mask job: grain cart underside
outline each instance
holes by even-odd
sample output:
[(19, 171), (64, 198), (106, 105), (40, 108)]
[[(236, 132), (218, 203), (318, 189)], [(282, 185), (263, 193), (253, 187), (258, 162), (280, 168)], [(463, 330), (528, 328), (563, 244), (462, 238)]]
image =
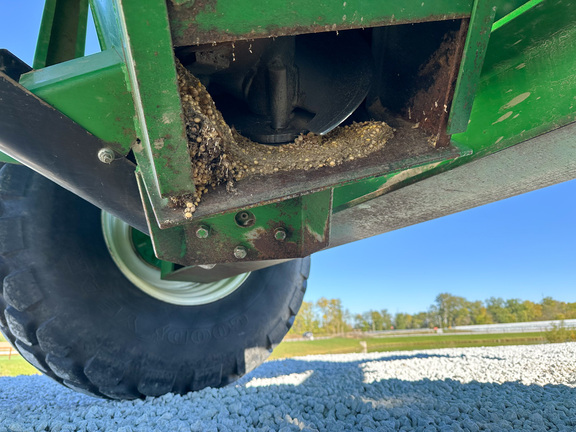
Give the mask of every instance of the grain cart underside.
[[(0, 51), (0, 150), (5, 152), (0, 184), (3, 207), (0, 230), (4, 283), (0, 329), (32, 364), (57, 381), (90, 394), (122, 399), (226, 385), (261, 363), (287, 332), (302, 301), (312, 253), (576, 177), (575, 103), (576, 1), (525, 0), (389, 1), (355, 0), (329, 2), (225, 0), (47, 0), (32, 69), (6, 50)], [(92, 12), (102, 52), (84, 57), (88, 7)]]

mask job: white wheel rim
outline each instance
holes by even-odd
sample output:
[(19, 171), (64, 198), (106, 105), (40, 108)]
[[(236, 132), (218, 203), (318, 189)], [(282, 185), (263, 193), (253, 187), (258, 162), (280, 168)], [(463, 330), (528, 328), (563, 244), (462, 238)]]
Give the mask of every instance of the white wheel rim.
[(102, 225), (104, 237), (110, 254), (119, 270), (138, 288), (149, 295), (164, 302), (180, 305), (201, 305), (211, 303), (228, 296), (241, 286), (250, 273), (246, 273), (214, 282), (207, 283), (176, 281), (162, 280), (160, 269), (146, 262), (135, 250), (131, 236), (131, 228), (128, 224), (106, 212), (102, 212)]

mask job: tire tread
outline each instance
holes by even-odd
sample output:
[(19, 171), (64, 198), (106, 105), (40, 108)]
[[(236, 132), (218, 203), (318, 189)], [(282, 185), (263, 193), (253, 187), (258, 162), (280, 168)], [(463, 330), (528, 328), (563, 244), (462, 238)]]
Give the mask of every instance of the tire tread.
[[(4, 279), (3, 288), (0, 292), (0, 329), (27, 361), (52, 379), (74, 390), (94, 396), (116, 399), (141, 399), (147, 396), (157, 396), (172, 391), (181, 393), (206, 387), (218, 387), (232, 382), (257, 366), (265, 359), (266, 355), (246, 355), (246, 348), (235, 352), (232, 358), (197, 367), (192, 371), (166, 361), (158, 368), (143, 364), (142, 359), (134, 359), (134, 365), (121, 356), (111, 354), (104, 348), (99, 348), (85, 354), (81, 352), (83, 335), (76, 335), (66, 309), (55, 307), (59, 299), (52, 299), (53, 289), (29, 259), (39, 252), (32, 247), (28, 251), (25, 227), (34, 225), (38, 213), (36, 201), (48, 181), (23, 166), (4, 165), (0, 170), (0, 195), (3, 204), (12, 210), (21, 209), (17, 218), (11, 214), (0, 218), (0, 257), (11, 270)], [(290, 327), (302, 302), (310, 269), (309, 258), (288, 263), (291, 270), (290, 285), (295, 291), (283, 299), (274, 321), (268, 321), (257, 348), (264, 354), (280, 343)], [(127, 367), (139, 374), (138, 380), (131, 376)], [(36, 238), (30, 235), (30, 246)], [(93, 342), (99, 347), (103, 342)], [(96, 307), (110, 306), (104, 303)], [(122, 309), (118, 306), (116, 312)]]

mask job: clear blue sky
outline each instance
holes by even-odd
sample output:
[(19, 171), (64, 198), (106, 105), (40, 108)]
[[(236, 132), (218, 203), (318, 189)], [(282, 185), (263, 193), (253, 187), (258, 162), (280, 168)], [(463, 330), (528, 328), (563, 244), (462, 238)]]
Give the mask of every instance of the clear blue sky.
[(483, 300), (490, 297), (518, 298), (539, 301), (544, 296), (551, 296), (559, 300), (576, 301), (576, 180), (557, 185), (357, 242), (338, 248), (317, 253), (313, 257), (307, 300), (315, 300), (322, 296), (339, 297), (351, 312), (359, 312), (372, 308), (387, 308), (391, 312), (419, 312), (427, 309), (438, 293), (447, 292), (474, 300)]
[[(341, 299), (344, 306), (354, 313), (375, 309), (387, 308), (390, 312), (406, 312), (413, 313), (426, 310), (438, 293), (447, 292), (474, 300), (483, 300), (491, 296), (527, 299), (538, 302), (544, 295), (565, 301), (576, 302), (576, 180), (527, 194), (315, 254), (312, 261), (312, 271), (305, 300), (314, 301), (323, 296)], [(22, 2), (11, 0), (0, 0), (0, 47), (7, 48), (27, 62), (31, 64), (39, 26), (43, 1), (29, 0)], [(91, 32), (88, 44), (90, 52), (96, 52), (94, 32)]]

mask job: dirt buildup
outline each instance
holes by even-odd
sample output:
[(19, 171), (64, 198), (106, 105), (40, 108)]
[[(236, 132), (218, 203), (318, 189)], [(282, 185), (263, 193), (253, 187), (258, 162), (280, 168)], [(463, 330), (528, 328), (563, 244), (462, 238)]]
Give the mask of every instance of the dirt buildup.
[(364, 158), (384, 147), (387, 141), (392, 138), (394, 130), (384, 122), (369, 121), (340, 127), (322, 137), (311, 133), (299, 136), (292, 143), (275, 146), (261, 144), (253, 142), (228, 126), (204, 86), (179, 63), (177, 63), (178, 79), (193, 170), (193, 178), (196, 189), (196, 194), (181, 198), (174, 203), (183, 207), (187, 218), (191, 218), (203, 195), (209, 188), (225, 184), (228, 191), (232, 191), (235, 182), (254, 175), (267, 175), (282, 171), (309, 170), (340, 165), (347, 161)]
[(188, 141), (188, 147), (193, 169), (193, 180), (196, 187), (195, 194), (180, 200), (177, 204), (185, 204), (185, 217), (191, 218), (203, 194), (207, 192), (209, 186), (214, 187), (221, 184), (225, 184), (229, 190), (233, 187), (236, 166), (230, 161), (227, 150), (235, 142), (231, 130), (216, 107), (211, 97), (199, 80), (187, 71), (181, 64), (177, 62), (178, 81), (184, 116)]
[(374, 152), (383, 148), (387, 140), (393, 136), (393, 129), (381, 122), (363, 122), (337, 128), (325, 136), (321, 136), (311, 133), (299, 136), (294, 142), (278, 146), (265, 146), (251, 141), (233, 131), (237, 144), (230, 149), (231, 156), (236, 163), (241, 165), (243, 171), (239, 171), (237, 175), (239, 180), (246, 175), (258, 174), (265, 175), (280, 171), (305, 170), (312, 170), (327, 166), (332, 167), (342, 164), (343, 162), (363, 158)]

